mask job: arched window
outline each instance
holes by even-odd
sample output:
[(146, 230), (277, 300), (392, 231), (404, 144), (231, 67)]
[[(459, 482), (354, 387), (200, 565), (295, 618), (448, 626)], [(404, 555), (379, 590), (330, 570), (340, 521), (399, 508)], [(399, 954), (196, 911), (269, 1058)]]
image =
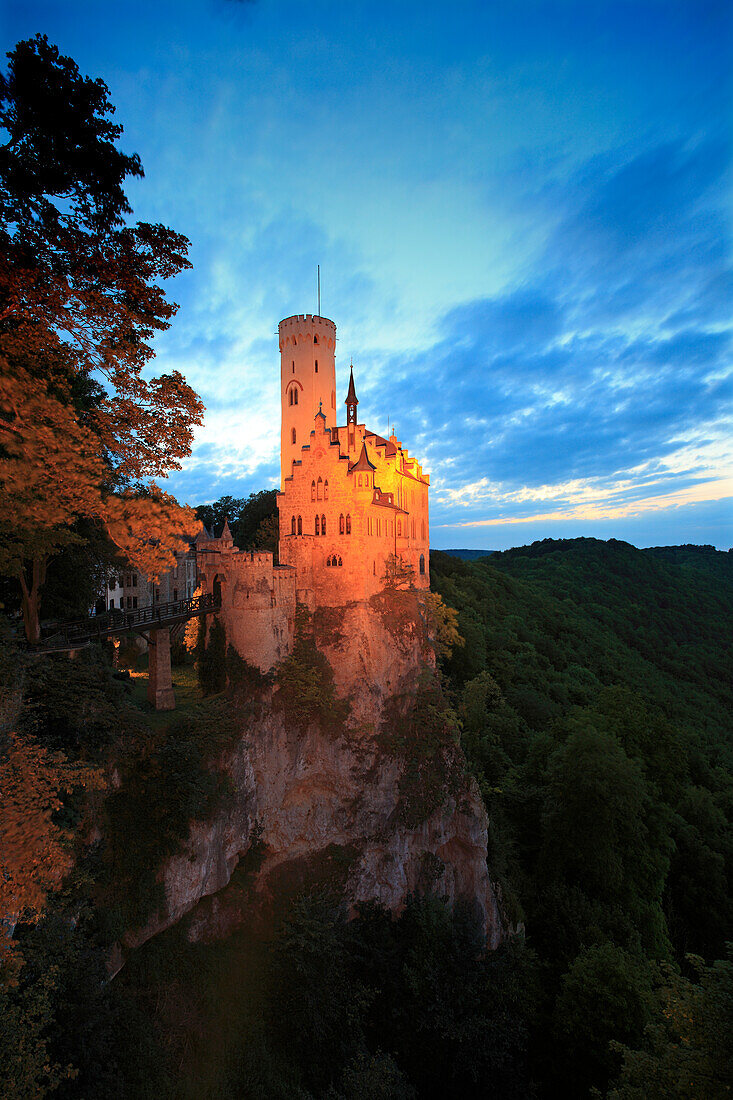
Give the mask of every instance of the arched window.
[(338, 561), (337, 563), (339, 567), (342, 567), (342, 560), (340, 556), (338, 557)]
[(350, 514), (346, 514), (346, 534), (351, 534), (351, 518)]
[(294, 427), (291, 432), (291, 443), (294, 444), (296, 443), (296, 431)]
[(290, 388), (289, 393), (289, 405), (293, 406), (294, 400), (294, 390)]
[(318, 515), (316, 515), (315, 518), (315, 535), (318, 536), (320, 535), (320, 520)]
[(311, 487), (311, 501), (315, 501), (316, 497), (316, 487), (315, 480), (312, 480)]
[(315, 360), (315, 373), (318, 373), (319, 368), (318, 367), (318, 360)]
[(316, 344), (317, 345), (319, 343), (317, 335), (314, 335), (314, 344)]
[(358, 486), (361, 487), (362, 485), (362, 476), (360, 473), (358, 476)]
[(327, 559), (326, 564), (327, 567), (331, 567), (332, 561), (332, 560), (330, 555)]
[(325, 536), (326, 532), (326, 519), (325, 515), (321, 515), (321, 534)]
[(293, 403), (294, 405), (298, 405), (299, 400), (297, 387), (296, 389), (294, 386), (292, 393), (293, 391)]
[(327, 478), (324, 482), (324, 500), (328, 500), (328, 481)]
[(297, 533), (302, 536), (302, 516), (299, 515), (297, 521)]
[(323, 482), (321, 477), (319, 476), (317, 483), (317, 500), (323, 500)]
[(293, 359), (292, 364), (292, 372), (294, 375), (295, 371), (295, 362)]
[(421, 575), (425, 575), (425, 557), (421, 553), (419, 561), (419, 571)]
[(296, 534), (296, 519), (294, 515), (293, 514), (291, 521), (291, 534), (294, 535)]
[(339, 520), (339, 534), (343, 535), (345, 531), (345, 522), (344, 515), (340, 513)]

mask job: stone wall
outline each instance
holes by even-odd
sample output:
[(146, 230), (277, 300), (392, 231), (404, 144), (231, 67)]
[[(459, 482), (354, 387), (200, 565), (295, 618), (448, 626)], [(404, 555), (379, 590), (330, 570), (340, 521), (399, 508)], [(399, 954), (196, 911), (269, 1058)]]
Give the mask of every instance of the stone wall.
[(199, 586), (202, 592), (220, 592), (222, 603), (221, 618), (228, 639), (243, 659), (265, 672), (291, 652), (294, 633), (296, 602), (295, 575), (291, 568), (273, 565), (273, 555), (268, 552), (243, 552), (233, 547), (222, 550), (201, 550), (198, 555)]

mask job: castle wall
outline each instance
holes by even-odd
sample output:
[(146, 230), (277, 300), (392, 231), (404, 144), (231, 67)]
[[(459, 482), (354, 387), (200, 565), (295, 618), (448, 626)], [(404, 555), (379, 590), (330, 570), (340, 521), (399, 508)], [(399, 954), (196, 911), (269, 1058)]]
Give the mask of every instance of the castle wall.
[[(328, 429), (323, 417), (316, 417), (314, 428), (278, 498), (280, 522), (280, 561), (296, 568), (300, 598), (310, 606), (336, 606), (352, 600), (366, 599), (383, 588), (389, 560), (395, 557), (412, 566), (414, 586), (429, 588), (429, 543), (428, 480), (415, 461), (406, 457), (397, 444), (385, 441), (375, 446), (373, 441), (379, 438), (367, 433), (363, 425), (357, 425), (353, 441), (346, 441), (346, 428)], [(376, 470), (350, 470), (366, 437), (368, 454)], [(389, 493), (394, 504), (403, 501), (401, 508), (389, 505)], [(340, 453), (350, 444), (350, 453)], [(323, 517), (327, 527), (323, 534)]]
[(205, 549), (198, 554), (199, 580), (202, 592), (221, 591), (222, 608), (220, 615), (229, 642), (245, 660), (265, 672), (291, 652), (294, 634), (296, 599), (295, 575), (292, 569), (273, 565), (273, 555), (268, 552), (243, 552), (233, 548), (223, 550)]

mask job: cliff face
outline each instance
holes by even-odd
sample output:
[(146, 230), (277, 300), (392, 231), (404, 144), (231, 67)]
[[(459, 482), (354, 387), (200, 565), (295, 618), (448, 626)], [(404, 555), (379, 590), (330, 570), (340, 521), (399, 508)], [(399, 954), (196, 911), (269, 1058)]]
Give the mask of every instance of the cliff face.
[[(351, 700), (346, 723), (307, 721), (295, 710), (282, 709), (277, 689), (264, 692), (259, 718), (248, 719), (233, 747), (221, 762), (231, 782), (232, 796), (211, 821), (193, 823), (185, 849), (162, 867), (166, 905), (147, 928), (128, 934), (124, 944), (133, 947), (192, 911), (188, 935), (194, 939), (220, 935), (299, 885), (334, 880), (350, 905), (373, 898), (398, 911), (411, 891), (431, 888), (453, 900), (466, 898), (480, 910), (490, 947), (496, 947), (504, 935), (497, 900), (486, 866), (487, 821), (478, 790), (456, 765), (457, 751), (453, 742), (425, 764), (417, 736), (410, 749), (392, 735), (395, 722), (407, 728), (405, 716), (416, 696), (418, 678), (432, 659), (415, 596), (401, 593), (314, 616), (315, 642), (330, 661), (338, 694)], [(430, 798), (419, 798), (424, 770), (454, 777), (437, 793), (433, 782), (429, 787)], [(246, 892), (241, 888), (242, 867), (249, 867)]]

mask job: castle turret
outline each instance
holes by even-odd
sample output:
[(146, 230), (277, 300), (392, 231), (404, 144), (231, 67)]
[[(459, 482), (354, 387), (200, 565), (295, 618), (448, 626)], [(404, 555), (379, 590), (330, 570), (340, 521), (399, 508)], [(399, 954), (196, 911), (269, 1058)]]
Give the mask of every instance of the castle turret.
[(282, 416), (281, 439), (281, 486), (291, 474), (293, 461), (301, 459), (301, 447), (309, 441), (316, 414), (321, 409), (329, 427), (336, 427), (336, 399), (335, 358), (336, 326), (330, 319), (312, 315), (296, 315), (279, 322), (279, 341), (281, 357), (281, 402)]

